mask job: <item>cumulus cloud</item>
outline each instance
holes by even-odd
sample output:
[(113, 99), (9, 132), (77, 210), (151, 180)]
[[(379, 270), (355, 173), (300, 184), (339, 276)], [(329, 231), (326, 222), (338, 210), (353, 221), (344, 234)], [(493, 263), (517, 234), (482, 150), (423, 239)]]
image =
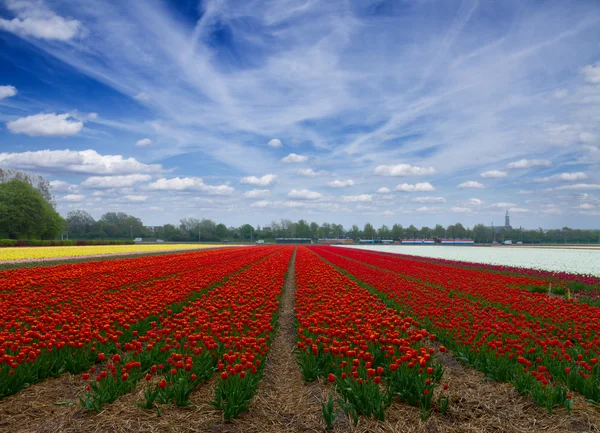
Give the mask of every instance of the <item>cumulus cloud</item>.
[(518, 207), (511, 207), (513, 208), (509, 208), (509, 212), (516, 213), (524, 213), (531, 212), (531, 210), (529, 209)]
[(308, 157), (304, 155), (299, 155), (294, 153), (290, 153), (289, 155), (281, 159), (282, 162), (287, 163), (301, 163), (307, 161)]
[(592, 84), (600, 84), (600, 60), (594, 64), (587, 65), (582, 68), (581, 72), (585, 81)]
[(46, 150), (18, 153), (0, 153), (0, 166), (7, 166), (18, 169), (56, 172), (69, 172), (85, 174), (116, 175), (120, 174), (160, 172), (163, 168), (159, 165), (150, 165), (142, 163), (133, 158), (125, 158), (121, 155), (102, 155), (93, 150), (73, 151), (67, 150)]
[(572, 173), (563, 173), (552, 175), (552, 176), (535, 179), (535, 183), (541, 183), (555, 181), (562, 181), (569, 182), (583, 180), (589, 178), (586, 174), (582, 172), (576, 172)]
[(110, 188), (121, 188), (134, 186), (136, 183), (148, 181), (151, 179), (151, 175), (134, 174), (130, 175), (110, 176), (93, 176), (88, 178), (79, 185), (89, 188), (97, 188), (101, 189)]
[(62, 197), (62, 200), (70, 202), (76, 202), (81, 201), (85, 199), (85, 196), (81, 194), (69, 194)]
[(250, 207), (255, 208), (264, 208), (270, 205), (270, 202), (266, 200), (262, 200), (251, 204)]
[(548, 167), (552, 165), (552, 163), (550, 160), (542, 159), (520, 159), (522, 160), (515, 161), (508, 164), (507, 167), (509, 169), (524, 169), (536, 167)]
[(293, 189), (288, 193), (288, 197), (297, 199), (314, 200), (318, 199), (322, 197), (322, 194), (318, 193), (319, 192), (312, 191), (305, 189), (299, 190)]
[(252, 176), (245, 177), (240, 180), (241, 183), (246, 184), (260, 186), (266, 186), (270, 185), (276, 181), (277, 176), (273, 174), (267, 174), (259, 178), (260, 177)]
[(443, 197), (430, 197), (424, 196), (426, 197), (416, 197), (411, 200), (412, 202), (419, 203), (445, 203), (446, 199)]
[(345, 195), (341, 197), (343, 202), (371, 202), (372, 200), (372, 195), (370, 194), (361, 194), (357, 195)]
[(54, 180), (49, 182), (53, 192), (74, 192), (77, 190), (77, 186), (64, 181), (58, 180)]
[(17, 16), (11, 20), (0, 18), (0, 29), (25, 37), (31, 37), (39, 39), (65, 41), (72, 39), (82, 30), (82, 24), (77, 20), (64, 18), (57, 15), (40, 1), (31, 1), (7, 0), (4, 5)]
[(400, 184), (395, 187), (395, 191), (414, 192), (425, 192), (434, 191), (437, 189), (433, 185), (428, 182), (421, 183), (411, 184), (406, 183)]
[(152, 190), (173, 191), (199, 191), (215, 195), (224, 195), (231, 194), (235, 189), (227, 185), (219, 185), (213, 186), (204, 184), (202, 178), (196, 177), (186, 177), (182, 178), (176, 177), (171, 179), (163, 178), (159, 179), (156, 181), (149, 184), (147, 188)]
[(354, 181), (349, 179), (344, 181), (340, 180), (335, 180), (326, 184), (330, 187), (335, 188), (342, 188), (349, 187), (354, 185)]
[(451, 210), (451, 212), (458, 213), (469, 213), (473, 211), (472, 209), (464, 207), (452, 207)]
[(488, 208), (493, 209), (507, 209), (512, 208), (517, 206), (517, 205), (513, 203), (503, 202), (497, 202), (499, 203), (495, 203), (488, 206)]
[(439, 207), (433, 207), (424, 206), (414, 209), (418, 212), (426, 213), (435, 212), (439, 210)]
[(413, 166), (409, 164), (399, 164), (395, 165), (381, 165), (376, 167), (374, 172), (378, 175), (387, 176), (405, 176), (426, 175), (433, 174), (437, 171), (432, 167), (421, 167)]
[(280, 139), (274, 138), (267, 143), (269, 147), (278, 148), (282, 147), (282, 143)]
[(475, 181), (467, 181), (463, 183), (462, 183), (457, 186), (457, 188), (463, 189), (468, 188), (484, 188), (484, 185), (479, 182)]
[(133, 202), (143, 202), (147, 200), (148, 198), (148, 196), (144, 195), (127, 195), (123, 197), (125, 200)]
[(8, 85), (4, 86), (0, 86), (0, 100), (10, 97), (15, 96), (17, 93), (17, 89), (13, 86)]
[(481, 174), (480, 176), (484, 178), (503, 178), (507, 176), (508, 174), (509, 173), (497, 170), (490, 170), (492, 171), (487, 171)]
[(83, 122), (76, 120), (69, 113), (62, 114), (48, 113), (29, 116), (10, 121), (6, 124), (9, 131), (14, 134), (25, 134), (31, 136), (73, 136), (78, 134), (81, 130), (83, 126)]
[(382, 187), (377, 190), (377, 193), (382, 194), (387, 194), (391, 192), (392, 191), (388, 188), (386, 187)]
[(567, 185), (555, 188), (557, 190), (600, 190), (600, 184), (594, 184), (578, 183), (580, 184), (568, 185)]
[(589, 210), (590, 209), (594, 209), (595, 207), (595, 206), (589, 203), (583, 203), (576, 207), (576, 208), (581, 209)]
[(259, 198), (266, 197), (270, 195), (270, 190), (264, 189), (253, 189), (255, 190), (248, 191), (244, 193), (244, 196), (248, 198)]
[(148, 146), (152, 144), (152, 140), (148, 138), (144, 138), (136, 142), (136, 146), (141, 147)]
[(480, 199), (476, 198), (472, 198), (467, 200), (467, 203), (470, 205), (478, 206), (484, 203), (484, 201)]
[(306, 168), (308, 169), (299, 169), (297, 173), (302, 176), (309, 177), (316, 177), (325, 175), (329, 172), (323, 170), (319, 171), (315, 171), (310, 168)]

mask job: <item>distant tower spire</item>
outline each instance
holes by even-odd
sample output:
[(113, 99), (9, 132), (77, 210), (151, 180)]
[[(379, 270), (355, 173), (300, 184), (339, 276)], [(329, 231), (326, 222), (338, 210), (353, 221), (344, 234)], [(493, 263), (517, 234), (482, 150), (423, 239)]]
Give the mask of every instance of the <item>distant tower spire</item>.
[(508, 211), (508, 209), (507, 209), (505, 217), (505, 227), (510, 227), (510, 219)]

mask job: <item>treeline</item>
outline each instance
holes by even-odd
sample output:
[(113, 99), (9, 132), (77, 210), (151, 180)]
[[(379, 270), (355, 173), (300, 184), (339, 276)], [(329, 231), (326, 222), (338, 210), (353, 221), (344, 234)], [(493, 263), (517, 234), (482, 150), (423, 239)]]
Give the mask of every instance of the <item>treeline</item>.
[(238, 227), (230, 226), (207, 219), (187, 218), (181, 219), (179, 225), (167, 224), (160, 226), (146, 227), (139, 218), (120, 212), (107, 212), (97, 221), (84, 210), (75, 210), (67, 215), (66, 221), (69, 237), (79, 239), (131, 239), (139, 237), (147, 239), (158, 239), (177, 242), (211, 242), (227, 240), (234, 241), (250, 241), (262, 239), (268, 240), (280, 237), (326, 238), (375, 239), (395, 240), (421, 238), (433, 239), (456, 238), (472, 238), (478, 243), (502, 242), (509, 239), (514, 242), (535, 243), (593, 243), (600, 242), (600, 231), (572, 229), (566, 227), (556, 230), (527, 230), (502, 228), (494, 230), (481, 224), (476, 225), (472, 228), (464, 227), (460, 222), (445, 227), (439, 224), (434, 227), (425, 227), (418, 228), (413, 225), (405, 227), (401, 224), (395, 224), (390, 227), (383, 225), (376, 229), (370, 222), (360, 228), (356, 224), (346, 229), (342, 224), (309, 222), (302, 219), (296, 222), (285, 219), (274, 221), (268, 226), (261, 227), (245, 224)]

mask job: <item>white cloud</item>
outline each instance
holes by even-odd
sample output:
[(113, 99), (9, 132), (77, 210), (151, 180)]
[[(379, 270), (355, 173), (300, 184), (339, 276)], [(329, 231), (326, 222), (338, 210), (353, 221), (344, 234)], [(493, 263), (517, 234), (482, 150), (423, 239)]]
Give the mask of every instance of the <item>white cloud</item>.
[(53, 192), (75, 192), (77, 189), (77, 185), (74, 185), (64, 181), (58, 180), (54, 180), (49, 182)]
[(110, 176), (93, 176), (88, 178), (79, 185), (89, 188), (121, 188), (134, 186), (136, 183), (148, 181), (151, 179), (151, 175), (134, 174), (130, 175)]
[(147, 146), (148, 146), (152, 144), (152, 140), (148, 138), (144, 138), (136, 142), (136, 146), (140, 147)]
[(40, 1), (27, 1), (11, 0), (5, 2), (5, 6), (17, 16), (11, 20), (0, 18), (0, 29), (25, 37), (31, 37), (40, 39), (66, 41), (75, 37), (82, 29), (81, 23), (77, 20), (73, 19), (66, 19), (57, 15)]
[(585, 81), (592, 84), (600, 84), (600, 60), (593, 65), (587, 65), (582, 68), (581, 72), (583, 76)]
[(152, 99), (151, 95), (145, 92), (140, 92), (134, 96), (134, 100), (135, 99), (141, 102), (147, 102), (151, 100)]
[(240, 181), (242, 184), (246, 184), (260, 186), (266, 186), (270, 185), (276, 181), (277, 176), (273, 174), (267, 174), (259, 178), (259, 177), (254, 176), (243, 177)]
[(534, 193), (536, 191), (530, 190), (519, 190), (518, 193), (519, 194), (525, 195)]
[(202, 178), (196, 177), (189, 177), (181, 178), (177, 177), (169, 179), (162, 178), (148, 185), (148, 188), (152, 190), (175, 191), (201, 191), (208, 194), (223, 195), (231, 194), (235, 189), (225, 184), (214, 186), (204, 184)]
[(294, 153), (290, 153), (289, 155), (281, 159), (282, 162), (287, 163), (301, 163), (307, 161), (308, 157), (304, 155), (298, 155)]
[(73, 151), (67, 150), (46, 150), (18, 153), (0, 153), (0, 166), (6, 166), (18, 169), (48, 171), (53, 173), (62, 172), (84, 173), (108, 175), (119, 174), (160, 172), (163, 168), (159, 165), (148, 165), (140, 162), (133, 158), (125, 158), (120, 155), (102, 155), (93, 150)]
[(409, 164), (399, 164), (395, 165), (381, 165), (376, 167), (374, 172), (378, 175), (387, 176), (400, 176), (423, 175), (433, 174), (437, 171), (432, 167), (421, 167), (413, 166)]
[(468, 188), (484, 188), (484, 185), (479, 182), (475, 181), (468, 181), (458, 185), (457, 188), (463, 189)]
[(490, 170), (492, 171), (487, 171), (483, 173), (481, 173), (481, 177), (486, 178), (503, 178), (507, 176), (508, 174), (509, 173), (497, 170)]
[(123, 197), (126, 200), (133, 202), (142, 202), (147, 200), (148, 198), (148, 196), (144, 195), (127, 195)]
[(581, 184), (567, 185), (555, 188), (557, 190), (599, 190), (600, 188), (600, 184), (591, 184), (579, 183)]
[(386, 216), (393, 216), (394, 214), (394, 212), (389, 210), (387, 210), (383, 212), (383, 215)]
[(251, 204), (250, 207), (255, 208), (264, 208), (270, 205), (271, 202), (270, 202), (266, 200), (262, 200)]
[(472, 212), (472, 209), (464, 207), (452, 207), (451, 210), (451, 212), (458, 213), (467, 213)]
[(507, 209), (512, 208), (517, 206), (517, 205), (513, 203), (503, 202), (498, 202), (500, 203), (495, 203), (488, 206), (488, 208), (493, 209)]
[(322, 198), (322, 194), (318, 193), (319, 192), (312, 191), (305, 189), (299, 190), (293, 189), (288, 193), (288, 197), (298, 199), (315, 200), (321, 198)]
[(344, 181), (339, 180), (335, 180), (326, 184), (330, 187), (335, 188), (342, 188), (349, 187), (354, 185), (354, 181), (349, 179)]
[(406, 183), (400, 184), (395, 187), (395, 191), (414, 192), (425, 192), (434, 191), (437, 189), (433, 185), (428, 182), (411, 184)]
[(81, 130), (83, 126), (83, 122), (69, 119), (75, 119), (68, 113), (63, 114), (49, 113), (47, 114), (38, 114), (25, 117), (10, 121), (6, 124), (9, 131), (14, 134), (22, 133), (31, 136), (73, 136), (78, 134)]
[(164, 207), (160, 206), (150, 206), (149, 209), (155, 211), (160, 211), (160, 212), (164, 211)]
[(329, 172), (323, 170), (319, 171), (314, 171), (314, 170), (310, 168), (305, 168), (307, 169), (299, 169), (297, 173), (302, 176), (309, 177), (316, 177), (325, 175)]
[(582, 172), (577, 172), (573, 173), (563, 173), (552, 175), (552, 176), (535, 179), (534, 182), (539, 183), (554, 181), (562, 181), (569, 182), (583, 180), (589, 178), (586, 174)]
[(13, 86), (8, 85), (4, 86), (0, 86), (0, 100), (10, 97), (15, 96), (17, 93), (17, 89)]
[(270, 194), (270, 190), (262, 189), (253, 189), (255, 190), (248, 191), (244, 193), (244, 196), (248, 198), (257, 198), (268, 197)]
[(522, 160), (515, 161), (508, 164), (507, 167), (509, 169), (524, 169), (536, 167), (548, 167), (552, 165), (552, 163), (550, 160), (542, 159), (520, 159)]
[(597, 135), (587, 132), (583, 132), (579, 134), (579, 141), (582, 143), (591, 143), (595, 141), (597, 137), (595, 136)]
[(576, 207), (576, 208), (581, 209), (589, 210), (590, 209), (594, 209), (595, 207), (595, 206), (589, 203), (583, 203)]
[(484, 202), (483, 200), (476, 198), (472, 198), (467, 200), (467, 203), (470, 205), (478, 206), (483, 204)]
[(372, 195), (370, 194), (361, 194), (359, 195), (345, 196), (345, 195), (341, 197), (343, 202), (371, 202), (372, 200)]
[(517, 207), (511, 207), (510, 209), (509, 207), (509, 212), (514, 213), (527, 213), (532, 211), (529, 209)]
[(418, 212), (427, 213), (433, 212), (437, 212), (439, 209), (439, 207), (433, 207), (424, 206), (414, 209)]
[(69, 194), (67, 195), (62, 197), (62, 200), (72, 202), (76, 202), (81, 201), (86, 198), (85, 197), (85, 196), (81, 194)]
[(267, 143), (269, 147), (278, 148), (282, 147), (282, 143), (280, 139), (274, 138)]
[(564, 212), (560, 209), (556, 208), (549, 208), (551, 209), (546, 209), (541, 212), (545, 214), (557, 215), (561, 214)]
[(445, 203), (446, 199), (443, 197), (429, 197), (425, 196), (423, 197), (416, 197), (411, 200), (412, 202), (421, 203)]
[(387, 194), (391, 192), (392, 191), (388, 188), (386, 187), (382, 187), (377, 190), (377, 193), (382, 194)]

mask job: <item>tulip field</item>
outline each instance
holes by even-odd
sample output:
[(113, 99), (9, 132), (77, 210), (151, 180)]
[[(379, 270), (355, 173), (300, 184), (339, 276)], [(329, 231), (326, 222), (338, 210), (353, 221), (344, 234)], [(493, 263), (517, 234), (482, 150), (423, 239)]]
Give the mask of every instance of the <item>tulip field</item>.
[[(524, 270), (488, 268), (465, 263), (338, 247), (276, 245), (213, 249), (5, 270), (0, 272), (0, 431), (343, 431), (600, 431), (600, 309), (594, 297), (580, 298), (572, 283), (579, 277), (553, 276)], [(588, 295), (598, 289), (597, 281), (590, 278), (581, 283)]]

